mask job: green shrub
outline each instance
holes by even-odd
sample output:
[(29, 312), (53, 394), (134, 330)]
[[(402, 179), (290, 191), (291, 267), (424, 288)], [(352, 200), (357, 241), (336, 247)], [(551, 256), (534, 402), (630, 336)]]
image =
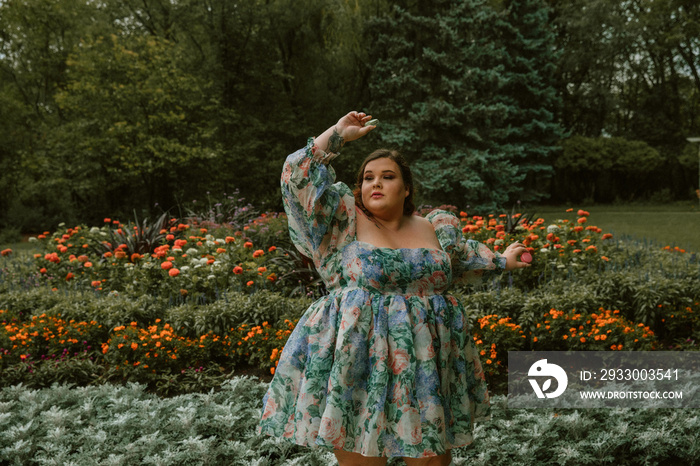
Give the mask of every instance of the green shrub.
[(214, 303), (202, 305), (192, 305), (174, 306), (167, 309), (164, 319), (168, 322), (183, 335), (193, 337), (209, 332), (221, 335), (244, 324), (251, 326), (267, 321), (272, 323), (279, 322), (287, 318), (299, 318), (311, 303), (309, 298), (290, 298), (268, 291), (260, 291), (251, 295), (240, 293), (227, 293)]

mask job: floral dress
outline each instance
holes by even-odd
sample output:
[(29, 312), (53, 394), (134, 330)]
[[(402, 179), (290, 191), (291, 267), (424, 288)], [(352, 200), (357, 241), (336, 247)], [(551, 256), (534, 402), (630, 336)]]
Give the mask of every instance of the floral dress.
[(291, 238), (299, 251), (311, 258), (330, 292), (312, 304), (299, 321), (284, 348), (275, 375), (264, 398), (259, 432), (287, 439), (297, 444), (349, 451), (368, 456), (429, 457), (471, 443), (474, 422), (490, 415), (489, 398), (481, 365), (462, 305), (446, 291), (455, 280), (473, 281), (503, 271), (506, 259), (478, 242), (464, 239), (455, 215), (438, 209), (428, 215), (442, 248), (380, 248), (356, 239), (356, 210), (354, 197), (348, 185), (335, 182), (335, 172), (328, 162), (338, 155), (317, 150), (311, 138), (306, 147), (288, 156), (282, 176), (282, 192)]

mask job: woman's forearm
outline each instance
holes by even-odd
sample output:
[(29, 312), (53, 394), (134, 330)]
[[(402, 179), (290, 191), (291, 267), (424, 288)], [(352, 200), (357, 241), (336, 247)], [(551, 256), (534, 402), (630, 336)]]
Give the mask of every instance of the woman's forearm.
[(322, 134), (315, 138), (315, 145), (321, 150), (325, 152), (330, 152), (335, 153), (339, 152), (345, 141), (344, 140), (337, 130), (335, 125), (326, 130)]

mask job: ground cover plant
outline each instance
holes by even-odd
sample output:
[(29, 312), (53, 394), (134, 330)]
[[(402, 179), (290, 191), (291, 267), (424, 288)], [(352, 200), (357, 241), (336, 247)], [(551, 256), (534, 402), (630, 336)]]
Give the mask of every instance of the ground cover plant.
[[(0, 390), (0, 463), (23, 465), (100, 465), (106, 464), (187, 465), (229, 464), (318, 466), (334, 464), (333, 453), (294, 446), (285, 440), (256, 434), (257, 421), (266, 384), (249, 377), (235, 377), (223, 383), (217, 390), (162, 398), (148, 392), (146, 386), (134, 383), (122, 386), (108, 384), (89, 387), (62, 385), (36, 390), (20, 385)], [(654, 465), (677, 464), (692, 465), (700, 463), (700, 420), (693, 410), (667, 409), (528, 410), (524, 409), (507, 409), (505, 396), (499, 395), (492, 398), (492, 420), (476, 425), (476, 442), (471, 445), (454, 451), (454, 465), (510, 465), (514, 464), (575, 465), (601, 464), (618, 465)], [(390, 465), (404, 464), (392, 458)]]
[[(38, 464), (50, 464), (55, 457), (77, 462), (75, 448), (64, 446), (45, 454), (34, 436), (39, 425), (17, 422), (13, 397), (24, 391), (51, 398), (53, 391), (73, 391), (51, 386), (66, 382), (101, 397), (109, 390), (132, 390), (149, 403), (197, 404), (201, 393), (229, 393), (226, 380), (254, 383), (240, 377), (251, 373), (266, 381), (273, 374), (283, 346), (303, 311), (324, 290), (308, 263), (289, 243), (284, 214), (261, 214), (239, 207), (215, 206), (208, 213), (125, 222), (107, 218), (100, 226), (77, 225), (36, 236), (32, 250), (2, 249), (0, 257), (0, 384), (9, 400), (0, 406), (11, 417), (0, 417), (18, 437), (2, 437), (0, 449), (10, 463), (32, 456)], [(516, 213), (474, 216), (445, 205), (459, 216), (464, 236), (481, 241), (498, 251), (516, 239), (528, 245), (534, 265), (521, 273), (508, 273), (478, 287), (456, 287), (454, 291), (465, 303), (491, 390), (495, 395), (506, 393), (508, 350), (697, 350), (700, 333), (700, 265), (695, 251), (617, 237), (597, 227), (588, 211), (572, 209), (549, 221)], [(186, 464), (187, 450), (173, 445), (207, 445), (224, 458), (244, 458), (253, 464), (326, 464), (326, 457), (255, 437), (250, 433), (190, 434), (149, 449), (129, 448), (147, 464)], [(651, 454), (633, 438), (625, 440), (581, 436), (559, 423), (556, 432), (570, 435), (553, 457), (568, 464), (585, 464), (585, 455), (574, 461), (572, 452), (588, 442), (604, 445), (592, 458), (603, 464), (620, 451), (629, 456), (629, 464), (639, 464)], [(509, 457), (554, 462), (534, 447), (499, 455), (479, 446), (461, 451), (459, 456), (481, 464), (502, 464)], [(550, 413), (504, 414), (501, 421), (538, 427)], [(483, 427), (481, 444), (494, 446), (501, 423)], [(104, 447), (109, 453), (102, 462), (116, 464), (128, 457)], [(260, 399), (253, 397), (243, 411), (255, 419)], [(652, 454), (660, 460), (678, 452), (669, 448)], [(627, 424), (637, 426), (640, 414), (630, 410)], [(155, 432), (143, 432), (142, 442), (155, 440)], [(564, 420), (594, 414), (562, 414)], [(43, 404), (34, 413), (54, 409)], [(78, 439), (82, 434), (71, 433), (65, 438)], [(581, 442), (578, 447), (571, 443), (571, 435)], [(61, 426), (50, 431), (58, 436)], [(250, 391), (262, 396), (251, 384)]]

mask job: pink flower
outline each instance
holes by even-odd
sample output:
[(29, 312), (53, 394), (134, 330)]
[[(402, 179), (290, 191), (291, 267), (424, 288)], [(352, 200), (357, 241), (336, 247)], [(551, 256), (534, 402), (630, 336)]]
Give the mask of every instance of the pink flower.
[(271, 396), (267, 401), (265, 407), (262, 417), (262, 421), (267, 419), (272, 415), (274, 414), (277, 409), (277, 406)]
[(418, 445), (422, 440), (422, 436), (420, 415), (413, 409), (409, 408), (409, 412), (403, 412), (397, 427), (398, 434), (401, 440), (410, 445)]
[(319, 433), (319, 437), (323, 438), (326, 442), (331, 444), (336, 449), (341, 449), (344, 444), (345, 429), (342, 425), (342, 412), (337, 408), (333, 408), (327, 407), (321, 422)]
[(390, 344), (390, 361), (391, 369), (394, 374), (399, 374), (404, 371), (409, 367), (410, 359), (407, 349), (395, 347), (396, 343), (392, 341)]

